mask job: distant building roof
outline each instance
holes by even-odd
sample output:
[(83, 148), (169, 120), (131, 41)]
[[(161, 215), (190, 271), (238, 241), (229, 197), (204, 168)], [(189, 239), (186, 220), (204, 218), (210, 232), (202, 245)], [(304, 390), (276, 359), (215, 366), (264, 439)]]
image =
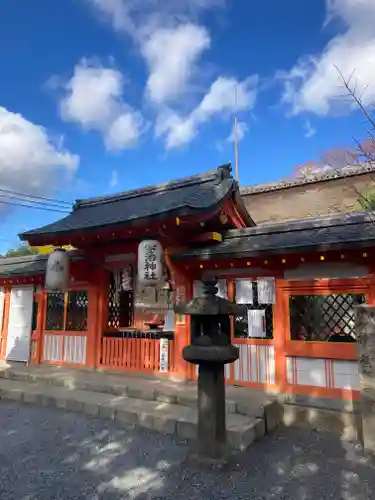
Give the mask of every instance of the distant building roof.
[(46, 264), (48, 257), (47, 255), (27, 255), (29, 256), (15, 257), (6, 257), (0, 259), (0, 277), (27, 276), (33, 275), (44, 274), (45, 270)]
[(199, 247), (191, 248), (180, 254), (173, 256), (174, 259), (241, 258), (264, 256), (275, 254), (312, 251), (322, 251), (375, 245), (375, 218), (372, 214), (358, 213), (351, 213), (330, 217), (322, 217), (299, 221), (283, 222), (236, 230), (229, 230), (225, 235), (222, 242), (214, 246)]
[[(82, 231), (117, 225), (168, 216), (186, 216), (212, 209), (238, 191), (238, 186), (231, 174), (231, 165), (224, 165), (213, 171), (149, 187), (124, 192), (116, 195), (92, 198), (84, 200), (78, 200), (74, 206), (72, 213), (66, 217), (46, 226), (20, 234), (21, 240), (31, 240), (36, 237), (43, 236), (57, 236)], [(249, 220), (251, 220), (243, 204), (243, 209), (246, 213)]]
[(339, 169), (331, 169), (302, 176), (289, 179), (286, 179), (275, 182), (264, 183), (240, 188), (241, 195), (249, 195), (285, 189), (303, 185), (312, 184), (338, 179), (362, 175), (369, 173), (375, 173), (375, 164), (368, 164), (364, 165), (352, 165)]
[[(0, 258), (0, 278), (19, 276), (27, 276), (44, 275), (46, 270), (46, 266), (48, 258), (48, 254), (38, 254), (34, 255), (30, 255), (19, 257), (8, 257)], [(74, 250), (68, 252), (71, 261), (73, 262), (84, 258)]]

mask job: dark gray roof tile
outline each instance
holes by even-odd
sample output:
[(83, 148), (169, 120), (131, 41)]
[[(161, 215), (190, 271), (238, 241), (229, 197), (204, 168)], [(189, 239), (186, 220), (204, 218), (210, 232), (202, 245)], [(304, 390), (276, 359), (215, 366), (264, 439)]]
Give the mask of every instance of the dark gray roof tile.
[(26, 240), (30, 237), (36, 236), (64, 234), (82, 230), (87, 230), (119, 224), (129, 223), (139, 220), (163, 216), (167, 214), (183, 216), (206, 210), (214, 207), (228, 197), (237, 189), (237, 185), (231, 175), (231, 165), (225, 165), (214, 171), (180, 180), (110, 196), (77, 201), (71, 214), (64, 218), (46, 226), (26, 232), (20, 235), (21, 239)]
[(44, 274), (47, 260), (48, 256), (46, 255), (31, 255), (33, 256), (15, 257), (10, 258), (6, 257), (0, 259), (0, 277), (25, 276), (36, 275), (40, 274)]
[(311, 219), (300, 221), (279, 223), (237, 230), (231, 230), (226, 233), (222, 242), (214, 246), (192, 248), (179, 255), (175, 255), (174, 259), (207, 259), (212, 257), (217, 258), (243, 258), (276, 254), (306, 251), (315, 251), (346, 248), (358, 246), (362, 247), (375, 244), (375, 217), (369, 214), (360, 213), (356, 214), (345, 214), (340, 216)]
[[(18, 257), (8, 257), (0, 258), (0, 277), (4, 278), (7, 277), (20, 276), (43, 275), (45, 274), (46, 266), (48, 255), (44, 254), (33, 255)], [(71, 261), (81, 260), (84, 257), (74, 250), (68, 252)]]
[(285, 179), (275, 182), (271, 182), (243, 187), (240, 190), (242, 196), (250, 195), (291, 188), (304, 185), (312, 184), (361, 175), (375, 173), (375, 163), (368, 163), (363, 165), (349, 165), (340, 169), (333, 168), (318, 172), (314, 172), (308, 175), (292, 177), (294, 178)]

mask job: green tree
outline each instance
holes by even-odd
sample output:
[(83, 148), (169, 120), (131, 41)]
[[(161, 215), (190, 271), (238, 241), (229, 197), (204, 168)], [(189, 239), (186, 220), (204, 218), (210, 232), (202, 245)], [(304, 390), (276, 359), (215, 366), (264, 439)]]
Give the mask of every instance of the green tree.
[(373, 189), (362, 193), (358, 200), (357, 209), (358, 211), (371, 212), (375, 212), (375, 190)]
[(35, 255), (39, 253), (37, 249), (29, 246), (28, 244), (22, 244), (20, 247), (16, 248), (10, 249), (6, 252), (5, 257), (19, 257), (31, 255)]

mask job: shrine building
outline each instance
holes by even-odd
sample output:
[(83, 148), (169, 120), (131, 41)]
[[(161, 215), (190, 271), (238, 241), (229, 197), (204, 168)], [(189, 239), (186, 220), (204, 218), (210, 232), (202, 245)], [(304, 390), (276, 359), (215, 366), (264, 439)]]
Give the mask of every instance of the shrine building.
[(359, 398), (359, 388), (353, 306), (364, 303), (375, 304), (375, 222), (370, 214), (350, 212), (308, 216), (278, 221), (271, 215), (259, 224), (261, 205), (254, 212), (250, 209), (262, 189), (245, 188), (242, 192), (232, 175), (230, 164), (207, 173), (114, 195), (78, 200), (69, 215), (51, 224), (22, 233), (19, 238), (33, 246), (72, 246), (75, 250), (68, 251), (69, 271), (67, 288), (64, 293), (45, 289), (47, 255), (0, 259), (0, 360), (119, 371), (136, 374), (151, 374), (194, 380), (197, 375), (194, 367), (182, 359), (181, 351), (189, 342), (189, 320), (172, 312), (174, 305), (199, 293), (202, 276), (208, 273), (218, 277), (218, 295), (247, 306), (247, 315), (233, 318), (231, 325), (232, 342), (240, 348), (240, 359), (226, 367), (226, 383), (261, 389), (284, 396), (289, 400), (336, 407)]

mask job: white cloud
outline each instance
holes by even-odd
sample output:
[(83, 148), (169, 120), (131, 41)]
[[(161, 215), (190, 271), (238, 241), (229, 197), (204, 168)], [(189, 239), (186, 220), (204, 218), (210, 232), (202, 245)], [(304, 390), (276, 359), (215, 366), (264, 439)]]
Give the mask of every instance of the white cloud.
[(130, 36), (136, 44), (147, 65), (148, 71), (146, 94), (152, 103), (159, 106), (179, 97), (191, 89), (191, 82), (197, 74), (197, 62), (203, 52), (210, 47), (210, 38), (206, 29), (199, 25), (199, 17), (202, 12), (225, 4), (225, 0), (86, 0), (93, 6), (95, 10), (107, 19), (116, 30)]
[(347, 80), (355, 70), (352, 83), (356, 85), (357, 91), (360, 95), (364, 90), (363, 101), (366, 106), (375, 104), (375, 80), (374, 76), (375, 58), (375, 0), (326, 0), (327, 8), (326, 24), (336, 21), (340, 24), (340, 31), (327, 45), (321, 54), (304, 57), (288, 72), (284, 72), (276, 75), (284, 81), (284, 89), (282, 101), (290, 107), (292, 115), (307, 111), (324, 116), (334, 111), (337, 107), (349, 109), (355, 105), (350, 99), (342, 100), (343, 88), (336, 68), (338, 68)]
[(257, 94), (257, 86), (258, 80), (257, 76), (252, 76), (240, 81), (233, 78), (219, 77), (212, 85), (197, 107), (186, 117), (182, 117), (171, 111), (160, 116), (156, 128), (156, 135), (159, 137), (164, 136), (167, 150), (183, 146), (188, 143), (194, 138), (198, 131), (199, 126), (215, 117), (227, 117), (234, 112), (249, 111), (254, 107)]
[[(238, 122), (237, 125), (237, 138), (238, 142), (242, 141), (243, 140), (246, 133), (248, 132), (249, 128), (246, 122)], [(226, 139), (226, 142), (233, 143), (234, 141), (234, 129), (232, 129), (230, 133)]]
[(306, 120), (303, 125), (304, 127), (305, 132), (304, 135), (306, 138), (310, 138), (314, 136), (316, 133), (316, 128), (311, 124), (310, 120)]
[(258, 81), (258, 76), (251, 76), (241, 81), (234, 78), (220, 77), (215, 80), (197, 108), (196, 113), (203, 118), (212, 116), (216, 114), (225, 113), (232, 113), (252, 109), (255, 103), (257, 92), (256, 88)]
[(124, 32), (136, 40), (144, 40), (159, 29), (174, 28), (188, 20), (197, 20), (201, 12), (211, 9), (221, 7), (225, 5), (225, 0), (86, 0), (101, 16), (110, 22), (115, 30)]
[(135, 146), (137, 143), (139, 138), (145, 130), (146, 126), (141, 114), (138, 112), (129, 111), (121, 114), (115, 119), (106, 132), (105, 137), (105, 143), (108, 150), (113, 151), (118, 151)]
[[(80, 158), (64, 149), (62, 139), (55, 141), (44, 128), (29, 121), (19, 114), (14, 113), (0, 106), (0, 184), (1, 188), (33, 195), (48, 195), (58, 186), (60, 190), (64, 184), (74, 177)], [(0, 211), (7, 210), (7, 205), (0, 204)]]
[(118, 176), (118, 172), (115, 170), (114, 169), (111, 173), (110, 182), (109, 181), (109, 186), (111, 189), (115, 188), (118, 184), (119, 179)]
[[(218, 140), (215, 145), (216, 148), (221, 154), (229, 144), (233, 144), (234, 142), (234, 122), (231, 127), (230, 131), (226, 138), (222, 140)], [(240, 142), (243, 140), (246, 134), (249, 130), (249, 126), (246, 122), (238, 121), (237, 124), (237, 141)]]
[(165, 145), (166, 149), (171, 149), (180, 147), (189, 143), (193, 140), (197, 132), (197, 123), (193, 115), (193, 114), (187, 117), (181, 117), (176, 113), (172, 111), (168, 111), (161, 114), (158, 118), (156, 123), (155, 132), (156, 138), (165, 137)]
[(96, 62), (83, 59), (75, 66), (73, 77), (63, 86), (65, 92), (60, 103), (61, 119), (79, 124), (86, 130), (96, 130), (103, 134), (107, 149), (111, 151), (117, 151), (134, 146), (143, 132), (145, 124), (141, 114), (133, 109), (125, 102), (123, 97), (124, 81), (123, 75), (116, 68), (104, 67)]
[(99, 65), (95, 65), (84, 59), (76, 66), (72, 77), (65, 86), (66, 94), (61, 103), (61, 113), (63, 118), (68, 121), (77, 122), (86, 129), (106, 127), (113, 121), (113, 116), (117, 114), (118, 110), (122, 105), (121, 101), (123, 90), (123, 78), (120, 72), (112, 68), (105, 68)]
[[(250, 77), (240, 82), (236, 79), (220, 76), (214, 81), (206, 94), (202, 96), (202, 67), (200, 60), (205, 51), (210, 48), (211, 40), (207, 29), (200, 24), (202, 14), (211, 9), (225, 6), (226, 0), (86, 0), (102, 16), (109, 21), (115, 30), (130, 37), (135, 43), (147, 66), (148, 73), (145, 94), (148, 102), (152, 104), (156, 115), (155, 135), (159, 138), (163, 138), (167, 149), (176, 148), (190, 143), (197, 134), (200, 126), (215, 118), (228, 118), (232, 113), (250, 110), (254, 106), (256, 95), (257, 77)], [(196, 105), (191, 111), (187, 108), (192, 102)], [(235, 88), (238, 94), (235, 99)]]
[(150, 101), (158, 105), (165, 103), (174, 99), (186, 91), (187, 84), (196, 70), (195, 63), (201, 55), (203, 51), (209, 48), (210, 44), (210, 38), (207, 30), (202, 27), (191, 24), (185, 24), (172, 29), (159, 29), (149, 37), (142, 48), (142, 52), (148, 64), (149, 72), (146, 89)]

